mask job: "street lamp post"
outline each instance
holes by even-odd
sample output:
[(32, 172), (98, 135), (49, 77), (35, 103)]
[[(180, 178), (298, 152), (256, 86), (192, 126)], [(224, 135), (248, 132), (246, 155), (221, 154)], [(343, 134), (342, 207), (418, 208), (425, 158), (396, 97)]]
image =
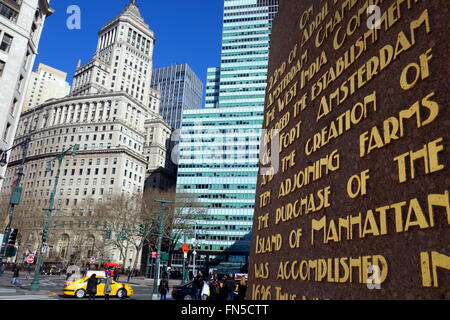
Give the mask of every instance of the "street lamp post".
[(194, 226), (194, 231), (193, 248), (193, 275), (195, 278), (196, 261), (196, 256), (197, 254), (196, 249), (197, 245), (196, 232), (196, 227), (197, 223), (195, 223)]
[(34, 278), (32, 282), (30, 287), (30, 291), (39, 291), (39, 285), (40, 287), (39, 278), (40, 270), (43, 259), (43, 257), (47, 247), (47, 243), (48, 232), (53, 210), (54, 212), (54, 202), (60, 175), (60, 171), (63, 159), (67, 154), (76, 155), (79, 149), (79, 145), (74, 145), (69, 148), (56, 156), (55, 159), (51, 160), (48, 164), (47, 170), (50, 171), (51, 170), (52, 162), (57, 159), (58, 163), (58, 167), (52, 192), (51, 191), (49, 202), (49, 208), (44, 210), (47, 210), (44, 221), (44, 225), (43, 229), (42, 240), (38, 254), (38, 258), (36, 264)]
[(160, 263), (162, 238), (164, 230), (164, 214), (165, 206), (166, 204), (171, 202), (172, 201), (162, 200), (155, 200), (155, 202), (158, 202), (160, 206), (159, 209), (158, 214), (159, 228), (157, 242), (157, 255), (155, 265), (155, 274), (154, 279), (152, 299), (156, 301), (158, 294), (158, 286), (160, 275)]
[[(188, 261), (187, 258), (187, 252), (185, 253), (183, 253), (183, 257), (182, 270), (182, 282), (183, 284), (186, 280), (186, 274), (185, 276), (186, 269), (185, 262)], [(184, 232), (183, 239), (183, 244), (186, 244), (186, 235)]]
[(8, 237), (11, 231), (12, 218), (15, 206), (19, 204), (22, 192), (21, 183), (24, 173), (24, 169), (29, 146), (31, 139), (31, 131), (24, 141), (17, 145), (3, 152), (0, 163), (1, 166), (5, 166), (7, 163), (7, 152), (14, 149), (18, 147), (22, 147), (22, 157), (20, 166), (17, 172), (17, 178), (15, 182), (15, 185), (12, 191), (8, 208), (8, 212), (6, 225), (4, 234), (1, 245), (0, 254), (1, 259), (0, 262), (2, 263), (5, 257), (6, 245), (7, 240), (8, 242)]

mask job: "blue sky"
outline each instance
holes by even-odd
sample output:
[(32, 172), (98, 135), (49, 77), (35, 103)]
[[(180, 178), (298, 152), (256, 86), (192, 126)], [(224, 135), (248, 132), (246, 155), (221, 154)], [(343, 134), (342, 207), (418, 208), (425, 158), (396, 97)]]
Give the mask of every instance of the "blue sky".
[[(142, 15), (146, 22), (155, 33), (156, 41), (153, 60), (155, 68), (168, 66), (173, 64), (188, 63), (205, 85), (207, 68), (219, 66), (221, 42), (223, 6), (223, 0), (197, 0), (193, 1), (179, 0), (136, 0)], [(39, 62), (43, 63), (66, 72), (70, 83), (79, 58), (84, 64), (91, 59), (95, 51), (97, 43), (97, 33), (103, 25), (118, 15), (130, 0), (51, 0), (50, 5), (57, 11), (46, 20), (39, 46), (39, 53), (36, 59), (35, 68)], [(79, 6), (81, 10), (81, 30), (69, 30), (65, 24), (70, 15), (67, 11), (67, 7), (74, 4)]]

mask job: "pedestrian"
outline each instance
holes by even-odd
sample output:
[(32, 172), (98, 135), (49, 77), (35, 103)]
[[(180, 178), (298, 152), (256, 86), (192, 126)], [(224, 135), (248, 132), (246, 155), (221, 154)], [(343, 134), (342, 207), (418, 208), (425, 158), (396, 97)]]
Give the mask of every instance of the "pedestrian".
[(222, 279), (219, 283), (219, 293), (218, 300), (225, 301), (227, 297), (227, 291), (226, 293), (225, 283), (228, 277), (226, 276), (228, 275), (224, 275)]
[(19, 279), (19, 267), (15, 267), (13, 271), (13, 276), (11, 280), (11, 284), (13, 284), (15, 286), (19, 284), (20, 284)]
[(209, 283), (205, 280), (203, 280), (203, 283), (201, 293), (201, 300), (208, 300), (210, 296), (210, 288)]
[(97, 292), (97, 286), (98, 282), (97, 281), (96, 274), (92, 274), (90, 278), (88, 279), (87, 284), (87, 292), (89, 296), (89, 300), (95, 300), (95, 296)]
[(130, 281), (132, 277), (132, 272), (130, 268), (131, 267), (128, 267), (126, 272), (127, 276), (127, 282), (131, 282)]
[(104, 291), (104, 294), (105, 300), (109, 300), (109, 296), (112, 290), (112, 285), (113, 279), (109, 273), (107, 273), (106, 276)]
[(247, 288), (247, 279), (243, 277), (239, 284), (238, 289), (238, 293), (237, 300), (245, 300)]
[(87, 269), (84, 265), (81, 270), (82, 276), (83, 277), (85, 277), (87, 273)]
[(226, 294), (226, 300), (230, 300), (230, 301), (234, 300), (234, 294), (235, 286), (235, 282), (232, 274), (230, 274), (224, 284), (224, 286)]
[(5, 267), (5, 266), (1, 261), (0, 264), (0, 277), (2, 277), (4, 273)]
[(71, 274), (69, 273), (66, 274), (66, 282), (67, 280), (68, 282), (70, 277), (71, 278), (72, 276), (72, 280), (69, 280), (71, 281), (75, 281), (73, 279), (75, 277), (74, 274), (75, 276), (75, 269), (74, 271), (73, 269)]
[(31, 274), (31, 265), (29, 264), (27, 264), (26, 270), (27, 268), (26, 276), (26, 280), (28, 280)]
[(193, 282), (193, 289), (194, 293), (193, 300), (200, 300), (201, 298), (202, 280), (202, 278), (201, 273), (198, 273)]
[(169, 291), (169, 284), (168, 280), (166, 276), (165, 275), (161, 281), (160, 280), (159, 290), (160, 296), (160, 300), (167, 300), (166, 296)]
[(210, 289), (210, 293), (209, 300), (213, 300), (215, 300), (213, 301), (220, 300), (219, 294), (220, 296), (220, 287), (218, 281), (213, 278), (210, 282), (209, 285)]

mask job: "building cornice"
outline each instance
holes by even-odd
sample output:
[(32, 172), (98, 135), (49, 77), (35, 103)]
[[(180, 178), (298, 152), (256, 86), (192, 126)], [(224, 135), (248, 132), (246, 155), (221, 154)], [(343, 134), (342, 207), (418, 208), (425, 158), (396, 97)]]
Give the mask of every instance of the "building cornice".
[[(87, 126), (91, 126), (110, 125), (119, 124), (125, 126), (128, 130), (132, 131), (137, 134), (142, 136), (143, 139), (146, 132), (136, 130), (135, 128), (131, 127), (126, 123), (119, 119), (114, 120), (116, 121), (93, 122), (92, 121), (88, 122), (70, 123), (60, 124), (39, 129), (33, 132), (33, 135), (39, 134), (44, 132), (49, 131), (74, 127)], [(21, 135), (17, 135), (14, 140), (20, 141), (21, 139), (25, 139), (28, 134)], [(112, 131), (114, 130), (109, 130)], [(56, 134), (59, 135), (61, 134)]]
[[(95, 150), (82, 150), (78, 151), (77, 156), (101, 155), (106, 154), (111, 155), (124, 153), (138, 161), (139, 161), (145, 164), (147, 163), (145, 157), (127, 148), (111, 148), (113, 149)], [(27, 156), (26, 162), (37, 161), (45, 159), (53, 159), (60, 153), (56, 152), (51, 152), (53, 153), (48, 153), (31, 156)], [(12, 168), (21, 164), (22, 159), (13, 161), (8, 164), (8, 168)]]
[(49, 0), (39, 0), (39, 4), (41, 9), (43, 10), (43, 12), (47, 17), (54, 13), (55, 11), (54, 9), (50, 7), (49, 2)]
[(26, 111), (21, 114), (21, 117), (27, 116), (29, 114), (35, 111), (39, 111), (46, 108), (56, 104), (60, 104), (69, 103), (73, 101), (82, 100), (95, 100), (97, 99), (118, 97), (122, 96), (139, 106), (147, 112), (150, 113), (147, 107), (127, 93), (122, 91), (113, 91), (115, 92), (98, 93), (86, 95), (71, 95), (58, 99), (51, 100), (43, 103), (35, 108)]

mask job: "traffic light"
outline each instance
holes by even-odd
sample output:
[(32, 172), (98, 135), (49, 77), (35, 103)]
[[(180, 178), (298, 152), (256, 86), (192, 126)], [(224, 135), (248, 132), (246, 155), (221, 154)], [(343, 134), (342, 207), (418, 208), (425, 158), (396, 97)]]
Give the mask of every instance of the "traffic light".
[(42, 242), (47, 242), (48, 236), (48, 230), (44, 230), (42, 233)]
[(72, 149), (72, 154), (73, 156), (77, 155), (79, 150), (80, 146), (79, 144), (75, 144)]
[(105, 233), (104, 237), (106, 237), (104, 238), (108, 240), (112, 239), (112, 230), (106, 230)]
[(11, 195), (10, 202), (10, 204), (15, 205), (19, 205), (20, 203), (22, 192), (23, 188), (19, 186), (15, 186)]
[(143, 236), (147, 233), (146, 232), (145, 224), (140, 224), (139, 233), (142, 237)]
[(48, 161), (46, 165), (46, 169), (45, 172), (50, 172), (52, 169), (53, 165), (52, 161)]
[(14, 246), (15, 244), (18, 231), (18, 229), (10, 229), (8, 239), (6, 244), (9, 246)]
[(126, 236), (125, 238), (125, 233), (124, 232), (120, 232), (118, 235), (118, 241), (122, 241), (125, 240)]
[(184, 263), (187, 268), (189, 265), (189, 260), (185, 260)]

